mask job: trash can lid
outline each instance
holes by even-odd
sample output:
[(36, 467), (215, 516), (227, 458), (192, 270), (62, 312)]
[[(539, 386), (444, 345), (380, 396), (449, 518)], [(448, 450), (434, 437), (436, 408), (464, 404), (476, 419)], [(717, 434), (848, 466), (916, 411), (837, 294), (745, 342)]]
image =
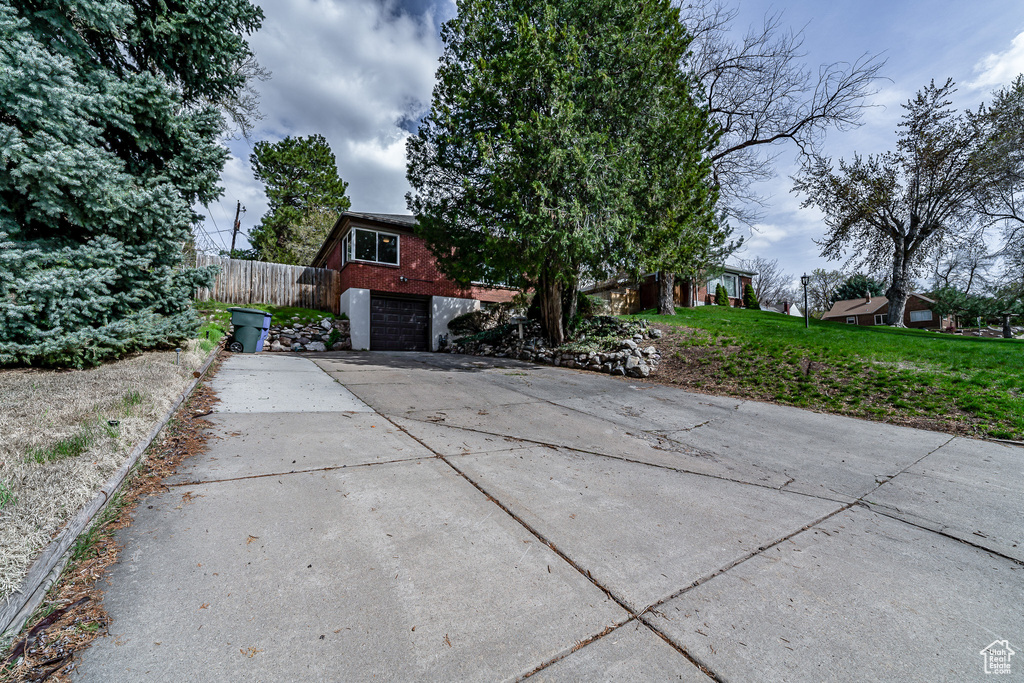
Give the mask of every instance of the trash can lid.
[(237, 307), (231, 307), (227, 309), (227, 311), (248, 313), (262, 315), (271, 315), (263, 310), (256, 309), (252, 309)]

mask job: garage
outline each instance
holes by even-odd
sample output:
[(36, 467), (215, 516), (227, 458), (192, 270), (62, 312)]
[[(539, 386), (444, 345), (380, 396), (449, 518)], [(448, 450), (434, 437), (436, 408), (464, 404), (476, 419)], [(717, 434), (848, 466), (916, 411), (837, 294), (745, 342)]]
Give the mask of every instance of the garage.
[(407, 299), (372, 296), (370, 304), (370, 349), (375, 350), (424, 351), (428, 350), (429, 311), (427, 299)]

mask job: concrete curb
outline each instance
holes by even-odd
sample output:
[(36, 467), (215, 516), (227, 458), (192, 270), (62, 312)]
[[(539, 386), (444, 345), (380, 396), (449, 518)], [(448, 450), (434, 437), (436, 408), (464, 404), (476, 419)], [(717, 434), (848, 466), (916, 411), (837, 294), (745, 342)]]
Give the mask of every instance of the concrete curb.
[(62, 573), (70, 556), (69, 550), (77, 539), (89, 526), (103, 508), (156, 437), (202, 380), (221, 349), (218, 343), (199, 370), (200, 376), (190, 383), (144, 440), (137, 444), (126, 461), (105, 483), (90, 502), (80, 509), (58, 534), (43, 550), (31, 566), (27, 575), (20, 588), (5, 599), (0, 610), (0, 638), (17, 634), (41, 603), (49, 589)]

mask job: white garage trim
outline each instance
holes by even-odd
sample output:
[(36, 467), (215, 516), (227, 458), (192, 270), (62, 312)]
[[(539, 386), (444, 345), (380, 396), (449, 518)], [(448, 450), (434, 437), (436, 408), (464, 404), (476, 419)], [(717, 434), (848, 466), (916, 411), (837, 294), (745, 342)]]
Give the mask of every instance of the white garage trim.
[(480, 301), (472, 299), (434, 296), (431, 299), (431, 349), (437, 351), (440, 336), (449, 334), (448, 329), (448, 323), (459, 315), (480, 309)]
[(348, 316), (350, 323), (350, 336), (353, 350), (368, 350), (370, 346), (370, 290), (359, 288), (349, 288), (342, 293), (340, 299), (340, 311)]

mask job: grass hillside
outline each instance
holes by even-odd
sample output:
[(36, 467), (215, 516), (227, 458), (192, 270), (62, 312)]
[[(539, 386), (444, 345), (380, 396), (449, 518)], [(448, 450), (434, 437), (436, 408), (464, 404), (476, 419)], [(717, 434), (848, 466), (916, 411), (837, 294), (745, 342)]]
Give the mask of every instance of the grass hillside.
[(667, 333), (660, 349), (664, 359), (658, 373), (660, 381), (700, 391), (725, 394), (975, 436), (1024, 441), (1024, 340), (985, 339), (885, 327), (864, 327), (812, 320), (810, 329), (804, 329), (804, 319), (772, 313), (714, 306), (691, 309), (677, 309), (677, 316), (642, 315)]

